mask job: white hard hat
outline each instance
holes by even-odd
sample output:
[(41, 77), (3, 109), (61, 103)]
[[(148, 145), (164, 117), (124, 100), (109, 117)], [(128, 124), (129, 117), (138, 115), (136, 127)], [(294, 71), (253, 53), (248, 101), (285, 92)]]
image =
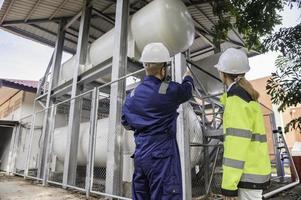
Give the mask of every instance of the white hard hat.
[(171, 60), (169, 51), (166, 46), (162, 43), (149, 43), (144, 47), (140, 61), (144, 63), (161, 63), (168, 62)]
[(230, 74), (242, 74), (248, 72), (250, 69), (248, 58), (245, 52), (242, 51), (234, 48), (230, 48), (221, 54), (221, 55), (218, 62), (215, 66), (219, 71)]

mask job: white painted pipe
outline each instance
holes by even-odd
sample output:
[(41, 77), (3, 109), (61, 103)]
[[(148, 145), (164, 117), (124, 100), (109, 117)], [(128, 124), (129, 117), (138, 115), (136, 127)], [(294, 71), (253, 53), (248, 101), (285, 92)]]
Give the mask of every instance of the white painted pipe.
[(263, 195), (264, 199), (270, 198), (271, 197), (283, 191), (291, 188), (294, 187), (299, 184), (299, 179), (298, 179), (294, 182), (289, 184), (277, 189)]
[[(145, 45), (152, 42), (161, 42), (165, 44), (171, 53), (173, 55), (186, 50), (192, 45), (194, 39), (195, 31), (193, 21), (187, 9), (181, 0), (154, 0), (138, 11), (131, 17), (128, 35), (128, 56), (137, 60), (140, 58), (140, 55)], [(114, 28), (93, 42), (88, 51), (87, 64), (80, 69), (80, 74), (112, 57), (113, 53), (114, 39)], [(59, 81), (60, 84), (72, 79), (73, 71), (75, 68), (76, 59), (75, 55), (62, 65)]]
[[(104, 167), (106, 166), (107, 156), (108, 133), (109, 131), (109, 118), (106, 118), (98, 120), (97, 125), (96, 145), (95, 153), (94, 166)], [(86, 165), (87, 158), (88, 152), (89, 130), (89, 122), (84, 122), (86, 123), (81, 123), (80, 128), (78, 148), (78, 152), (77, 161), (78, 165), (82, 166)], [(67, 132), (68, 126), (55, 129), (54, 134), (53, 149), (53, 153), (60, 162), (63, 162), (65, 157), (66, 147)], [(185, 112), (185, 116), (188, 122), (190, 122), (189, 127), (190, 127), (189, 132), (184, 134), (190, 134), (191, 142), (198, 143), (202, 143), (202, 130), (199, 122), (191, 106)], [(134, 151), (135, 148), (133, 132), (131, 131), (126, 131), (124, 139), (124, 151), (123, 149), (125, 155), (131, 155)], [(191, 148), (191, 157), (192, 167), (194, 167), (200, 160), (202, 156), (202, 152), (200, 148)]]

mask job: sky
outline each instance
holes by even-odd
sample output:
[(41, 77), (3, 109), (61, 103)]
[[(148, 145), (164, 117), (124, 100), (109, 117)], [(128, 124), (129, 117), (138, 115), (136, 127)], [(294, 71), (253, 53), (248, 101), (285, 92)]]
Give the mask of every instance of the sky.
[[(44, 74), (48, 64), (53, 51), (53, 48), (20, 37), (4, 31), (0, 29), (0, 78), (24, 79), (31, 80), (39, 80)], [(268, 53), (250, 58), (250, 62), (251, 70), (247, 75), (247, 79), (251, 80), (263, 77), (268, 76), (276, 69), (274, 63), (274, 62), (277, 57), (278, 53), (272, 52), (268, 52)], [(283, 17), (283, 25), (275, 27), (275, 30), (277, 30), (281, 27), (288, 27), (293, 26), (301, 22), (301, 9), (294, 8), (292, 9), (286, 8), (281, 14)], [(63, 62), (72, 56), (70, 54), (64, 53), (63, 58)], [(3, 0), (0, 0), (0, 8), (2, 3)]]
[[(246, 78), (250, 80), (252, 80), (264, 77), (271, 75), (271, 73), (276, 71), (275, 62), (276, 59), (278, 55), (281, 55), (277, 52), (267, 52), (267, 53), (256, 56), (249, 59), (251, 70), (246, 74)], [(282, 21), (282, 25), (279, 25), (274, 28), (274, 32), (278, 30), (282, 27), (291, 27), (296, 25), (301, 22), (301, 9), (296, 7), (291, 8), (287, 7), (280, 13), (283, 19)]]

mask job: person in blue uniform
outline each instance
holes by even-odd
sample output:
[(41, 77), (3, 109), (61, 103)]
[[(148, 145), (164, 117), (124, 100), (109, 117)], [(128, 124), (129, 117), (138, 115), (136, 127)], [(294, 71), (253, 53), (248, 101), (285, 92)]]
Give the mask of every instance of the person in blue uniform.
[(142, 83), (135, 88), (126, 98), (122, 111), (122, 124), (126, 129), (134, 131), (135, 142), (136, 146), (135, 153), (133, 154), (134, 162), (134, 171), (132, 183), (133, 200), (182, 200), (182, 187), (180, 158), (176, 138), (176, 123), (178, 114), (177, 111), (179, 105), (187, 101), (192, 97), (193, 81), (189, 69), (185, 74), (182, 84), (175, 82), (166, 80), (166, 73), (167, 64), (170, 60), (170, 55), (168, 49), (161, 43), (151, 43), (145, 46), (140, 61), (145, 65), (146, 75)]

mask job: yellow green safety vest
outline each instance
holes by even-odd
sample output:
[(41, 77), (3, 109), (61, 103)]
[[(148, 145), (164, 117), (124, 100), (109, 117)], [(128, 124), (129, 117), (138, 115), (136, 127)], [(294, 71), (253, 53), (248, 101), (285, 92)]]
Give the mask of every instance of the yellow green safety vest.
[(224, 147), (223, 169), (222, 188), (222, 194), (226, 196), (237, 196), (237, 192), (238, 188), (255, 189), (265, 189), (269, 184), (271, 169), (266, 135), (263, 116), (259, 103), (252, 100), (249, 94), (242, 88), (236, 84), (230, 88), (230, 90), (221, 97), (221, 101), (225, 108), (223, 118), (223, 127), (225, 136)]

